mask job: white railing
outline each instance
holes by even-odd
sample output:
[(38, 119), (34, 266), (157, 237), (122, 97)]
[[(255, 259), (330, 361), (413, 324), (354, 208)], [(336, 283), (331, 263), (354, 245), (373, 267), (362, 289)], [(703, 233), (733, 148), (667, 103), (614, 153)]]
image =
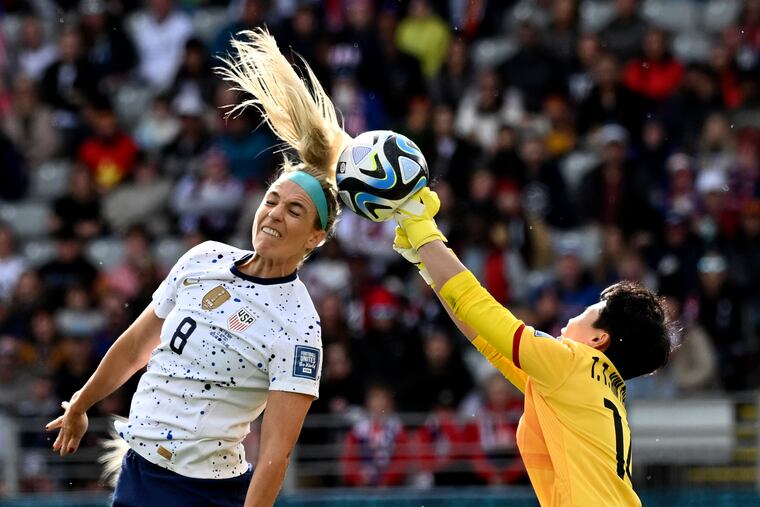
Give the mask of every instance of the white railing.
[[(760, 433), (757, 429), (757, 415), (760, 411), (760, 399), (756, 394), (732, 396), (706, 396), (681, 400), (636, 400), (629, 402), (628, 413), (634, 444), (634, 478), (650, 465), (671, 467), (675, 470), (702, 468), (720, 471), (720, 467), (733, 470), (738, 467), (738, 456), (744, 456), (741, 468), (751, 476), (745, 486), (755, 483), (760, 491), (760, 470), (756, 453), (760, 446)], [(100, 475), (98, 437), (106, 437), (108, 419), (91, 418), (88, 445), (83, 445), (78, 452), (63, 459), (50, 450), (53, 435), (44, 435), (42, 428), (47, 420), (14, 418), (0, 414), (0, 500), (33, 490), (36, 476), (49, 482), (48, 486), (69, 492), (93, 488)], [(284, 485), (284, 491), (293, 492), (305, 487), (341, 486), (343, 439), (356, 418), (325, 415), (309, 415)], [(429, 487), (431, 483), (421, 480), (424, 474), (414, 462), (422, 450), (417, 443), (409, 452), (411, 464), (405, 486)], [(412, 432), (423, 425), (429, 414), (403, 414), (401, 419)], [(255, 462), (259, 425), (255, 425), (246, 443), (248, 461)], [(472, 455), (480, 451), (479, 444), (464, 444), (458, 450), (461, 455)], [(447, 470), (451, 473), (464, 472), (469, 463), (455, 463)], [(673, 477), (685, 477), (685, 474), (673, 473)], [(507, 454), (506, 459), (515, 459)]]

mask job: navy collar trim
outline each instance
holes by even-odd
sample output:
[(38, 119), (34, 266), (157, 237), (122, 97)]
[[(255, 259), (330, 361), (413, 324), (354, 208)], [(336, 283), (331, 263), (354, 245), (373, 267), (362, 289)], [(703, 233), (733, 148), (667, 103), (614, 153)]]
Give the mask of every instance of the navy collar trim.
[(291, 282), (296, 280), (297, 276), (297, 271), (294, 271), (292, 274), (281, 277), (269, 278), (263, 278), (249, 275), (243, 272), (239, 269), (238, 265), (243, 263), (250, 259), (253, 255), (253, 252), (247, 254), (243, 257), (233, 262), (230, 270), (232, 274), (247, 281), (263, 285), (273, 285)]

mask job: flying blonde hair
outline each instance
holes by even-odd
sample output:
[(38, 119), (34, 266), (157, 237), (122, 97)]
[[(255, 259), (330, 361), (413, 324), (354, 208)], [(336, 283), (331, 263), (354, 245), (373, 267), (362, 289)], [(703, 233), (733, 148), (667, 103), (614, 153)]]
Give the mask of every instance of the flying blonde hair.
[(106, 485), (113, 489), (118, 481), (124, 456), (130, 448), (128, 443), (121, 437), (113, 425), (115, 421), (124, 422), (128, 420), (119, 416), (112, 416), (109, 426), (109, 438), (101, 440), (99, 443), (104, 452), (98, 459), (99, 463), (103, 466), (101, 473), (101, 481)]
[[(306, 76), (303, 80), (280, 51), (274, 38), (265, 28), (239, 32), (231, 42), (236, 54), (222, 59), (225, 65), (215, 69), (225, 80), (234, 83), (233, 89), (249, 94), (251, 98), (231, 107), (227, 114), (235, 114), (250, 106), (256, 107), (277, 136), (296, 151), (300, 159), (308, 166), (322, 173), (334, 183), (336, 164), (342, 150), (352, 139), (341, 127), (333, 104), (309, 66), (303, 60)], [(296, 169), (286, 161), (285, 171)]]

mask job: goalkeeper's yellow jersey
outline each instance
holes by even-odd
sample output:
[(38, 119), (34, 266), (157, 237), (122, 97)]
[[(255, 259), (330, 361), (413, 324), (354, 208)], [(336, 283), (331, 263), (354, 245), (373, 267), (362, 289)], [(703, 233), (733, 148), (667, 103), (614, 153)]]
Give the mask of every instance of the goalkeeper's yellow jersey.
[(605, 507), (642, 506), (631, 484), (631, 441), (625, 406), (625, 384), (616, 368), (604, 354), (586, 345), (567, 339), (557, 339), (528, 327), (490, 296), (468, 270), (456, 275), (441, 287), (440, 294), (461, 320), (478, 332), (474, 344), (485, 357), (525, 394), (525, 409), (517, 430), (517, 443), (534, 489), (542, 507)]

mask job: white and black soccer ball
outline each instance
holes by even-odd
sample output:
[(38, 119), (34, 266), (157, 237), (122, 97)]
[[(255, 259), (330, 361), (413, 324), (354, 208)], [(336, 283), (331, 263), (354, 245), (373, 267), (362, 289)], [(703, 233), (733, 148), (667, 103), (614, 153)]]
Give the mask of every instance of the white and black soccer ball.
[(344, 149), (339, 159), (336, 172), (338, 192), (344, 204), (354, 212), (373, 221), (380, 222), (391, 218), (393, 212), (411, 196), (428, 184), (429, 178), (428, 166), (423, 154), (413, 141), (402, 135), (391, 131), (381, 130), (366, 132), (356, 137), (350, 145)]

